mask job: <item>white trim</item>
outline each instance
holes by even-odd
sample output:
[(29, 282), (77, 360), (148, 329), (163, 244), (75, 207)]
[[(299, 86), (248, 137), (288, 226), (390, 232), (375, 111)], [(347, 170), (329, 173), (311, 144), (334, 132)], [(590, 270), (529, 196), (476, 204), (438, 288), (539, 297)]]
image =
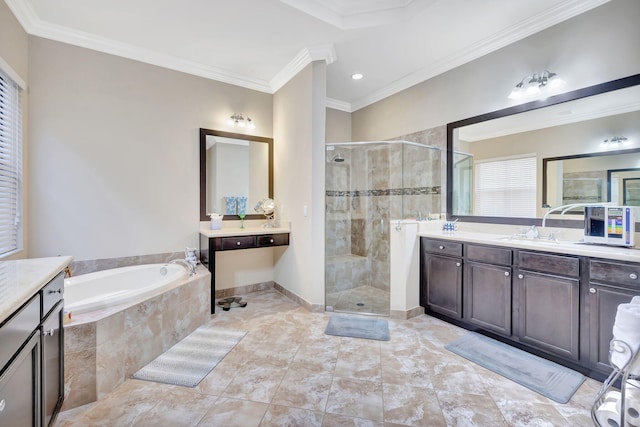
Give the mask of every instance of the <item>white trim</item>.
[(454, 68), (462, 65), (559, 23), (610, 1), (611, 0), (569, 0), (559, 5), (496, 34), (456, 53), (440, 60), (431, 67), (422, 69), (408, 75), (362, 98), (351, 103), (353, 112), (379, 101)]
[(537, 160), (537, 153), (533, 152), (535, 153), (527, 153), (508, 156), (499, 157), (493, 158), (488, 158), (479, 160), (475, 160), (474, 163), (477, 164), (491, 162), (498, 162), (502, 161), (522, 159), (527, 158), (531, 158), (535, 157)]
[(324, 60), (328, 65), (334, 62), (337, 58), (334, 46), (331, 44), (327, 44), (303, 49), (279, 72), (276, 75), (270, 82), (271, 93), (275, 93), (303, 69), (312, 62), (320, 60)]
[[(234, 85), (272, 94), (278, 90), (307, 65), (315, 60), (325, 60), (329, 65), (337, 59), (333, 45), (305, 48), (269, 82), (245, 76), (241, 76), (225, 70), (178, 58), (174, 56), (136, 47), (65, 27), (44, 22), (38, 17), (29, 0), (4, 0), (28, 34), (50, 39), (135, 60), (186, 73)], [(331, 108), (349, 112), (356, 111), (454, 68), (478, 58), (514, 42), (610, 1), (611, 0), (566, 0), (557, 6), (529, 19), (459, 52), (442, 59), (432, 67), (421, 69), (402, 78), (351, 103), (333, 99), (327, 102), (332, 104)]]
[(6, 73), (15, 83), (17, 83), (21, 90), (25, 91), (27, 88), (27, 84), (9, 64), (0, 56), (0, 69)]
[(343, 101), (331, 98), (326, 98), (326, 107), (350, 113), (353, 111), (350, 103)]

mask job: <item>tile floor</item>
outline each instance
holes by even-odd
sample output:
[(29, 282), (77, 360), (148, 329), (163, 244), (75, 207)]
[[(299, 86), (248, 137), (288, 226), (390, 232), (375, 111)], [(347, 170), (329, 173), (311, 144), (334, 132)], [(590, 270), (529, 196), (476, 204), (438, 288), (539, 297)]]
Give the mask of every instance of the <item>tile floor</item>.
[(323, 335), (330, 314), (308, 312), (275, 290), (247, 294), (248, 307), (217, 313), (210, 322), (250, 332), (195, 389), (129, 379), (100, 401), (61, 413), (55, 423), (55, 427), (72, 426), (222, 426), (226, 427), (277, 426), (385, 426), (592, 426), (589, 409), (601, 383), (588, 378), (568, 404), (558, 404), (443, 349), (443, 345), (467, 332), (430, 316), (421, 316), (405, 321), (390, 320), (391, 341), (376, 341)]

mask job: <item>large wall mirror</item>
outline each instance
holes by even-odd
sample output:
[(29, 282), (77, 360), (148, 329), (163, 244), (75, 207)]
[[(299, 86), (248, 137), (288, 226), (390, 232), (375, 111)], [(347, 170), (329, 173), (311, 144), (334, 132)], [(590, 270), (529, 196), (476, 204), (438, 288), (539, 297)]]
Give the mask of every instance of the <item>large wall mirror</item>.
[[(447, 214), (449, 218), (472, 222), (486, 222), (529, 225), (539, 223), (542, 217), (551, 208), (570, 203), (611, 202), (631, 205), (640, 197), (637, 193), (640, 181), (640, 73), (629, 77), (612, 81), (447, 124)], [(549, 221), (549, 225), (569, 227), (581, 227), (583, 222), (573, 219)], [(619, 144), (610, 144), (612, 138), (623, 136), (628, 139)]]
[(259, 201), (268, 197), (273, 199), (273, 138), (254, 136), (200, 128), (200, 221), (206, 221), (210, 219), (207, 214), (213, 212), (224, 214), (223, 220), (240, 219), (236, 214), (227, 213), (227, 203), (231, 197), (241, 197), (246, 199), (246, 219), (263, 219), (263, 215), (254, 213), (254, 208)]

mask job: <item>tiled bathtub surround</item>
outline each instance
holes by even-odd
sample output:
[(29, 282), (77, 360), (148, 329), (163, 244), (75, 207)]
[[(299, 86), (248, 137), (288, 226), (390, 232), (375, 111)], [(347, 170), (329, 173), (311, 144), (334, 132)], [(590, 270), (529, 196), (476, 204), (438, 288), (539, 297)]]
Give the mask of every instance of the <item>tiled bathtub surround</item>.
[[(430, 215), (441, 211), (442, 150), (426, 146), (420, 141), (418, 145), (395, 141), (355, 145), (335, 145), (326, 154), (326, 244), (325, 282), (326, 304), (337, 310), (358, 311), (389, 315), (390, 247), (389, 233), (390, 220)], [(363, 287), (372, 287), (382, 291), (383, 305), (377, 302), (368, 308), (355, 305), (362, 296)], [(332, 160), (340, 153), (345, 161), (337, 163)], [(348, 295), (350, 289), (358, 289), (357, 295)]]
[(121, 384), (136, 371), (210, 319), (211, 290), (210, 285), (210, 273), (203, 266), (199, 266), (196, 275), (188, 278), (171, 289), (143, 301), (135, 301), (101, 310), (74, 316), (72, 322), (65, 325), (65, 399), (63, 409), (70, 409), (99, 399)]
[(113, 258), (73, 261), (70, 266), (73, 275), (78, 275), (116, 268), (138, 265), (147, 264), (166, 263), (174, 259), (185, 258), (184, 252), (174, 252), (170, 253), (154, 254), (136, 256)]

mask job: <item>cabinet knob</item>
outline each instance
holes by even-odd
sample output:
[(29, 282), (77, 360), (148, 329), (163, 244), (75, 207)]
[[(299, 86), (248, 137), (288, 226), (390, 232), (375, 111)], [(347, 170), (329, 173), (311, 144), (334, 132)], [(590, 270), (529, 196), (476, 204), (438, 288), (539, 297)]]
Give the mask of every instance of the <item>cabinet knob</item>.
[(591, 294), (595, 294), (597, 292), (595, 288), (594, 289), (593, 287), (589, 289), (589, 291)]
[(241, 242), (237, 241), (236, 244), (238, 246), (242, 245), (241, 244)]
[(639, 277), (638, 276), (636, 273), (631, 273), (629, 276), (630, 279), (635, 280)]
[(60, 289), (53, 290), (49, 290), (48, 293), (51, 294), (61, 294), (62, 292), (62, 288), (58, 288)]
[(4, 399), (3, 399), (1, 400), (0, 401), (0, 412), (1, 412), (5, 409), (6, 403)]
[(439, 248), (440, 250), (444, 250), (445, 247), (442, 245), (440, 245)]
[(524, 277), (524, 275), (523, 274), (519, 274), (518, 277), (519, 279), (523, 279)]
[(456, 266), (459, 267), (461, 266), (461, 263), (460, 262), (456, 262)]
[(270, 239), (270, 243), (274, 243), (274, 239)]
[(510, 277), (510, 274), (507, 270), (506, 272), (505, 270), (504, 275), (508, 277), (509, 275)]
[(47, 331), (43, 331), (43, 335), (46, 336), (53, 336), (55, 333), (55, 329), (51, 329)]

